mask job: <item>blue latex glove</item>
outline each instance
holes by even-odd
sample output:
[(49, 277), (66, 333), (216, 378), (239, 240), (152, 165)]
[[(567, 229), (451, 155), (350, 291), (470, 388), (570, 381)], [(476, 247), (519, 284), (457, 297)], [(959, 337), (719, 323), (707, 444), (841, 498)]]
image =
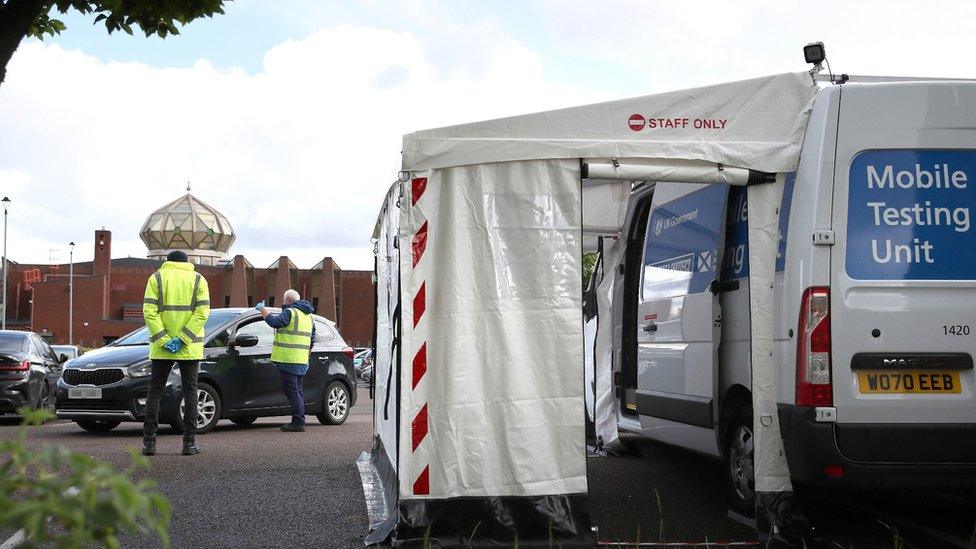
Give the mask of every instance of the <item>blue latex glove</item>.
[(172, 353), (178, 352), (181, 348), (183, 344), (182, 340), (178, 338), (171, 338), (163, 347)]
[(263, 300), (256, 304), (254, 308), (259, 311), (265, 308), (265, 303)]

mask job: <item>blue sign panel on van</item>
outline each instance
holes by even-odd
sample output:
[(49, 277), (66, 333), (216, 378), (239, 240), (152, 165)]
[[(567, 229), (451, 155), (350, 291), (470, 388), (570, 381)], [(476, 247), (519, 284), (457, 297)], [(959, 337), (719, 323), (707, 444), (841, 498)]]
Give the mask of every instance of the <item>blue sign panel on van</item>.
[(935, 280), (976, 280), (976, 245), (970, 223), (970, 213), (976, 206), (976, 151), (944, 150), (878, 150), (861, 152), (850, 164), (846, 267), (849, 276), (856, 279)]
[(723, 185), (713, 185), (693, 192), (655, 208), (650, 215), (645, 242), (643, 285), (642, 295), (644, 300), (660, 299), (703, 292), (708, 289), (718, 270), (718, 239), (722, 225), (728, 187)]
[[(729, 194), (728, 209), (726, 217), (726, 242), (723, 259), (722, 280), (728, 280), (746, 278), (749, 274), (748, 228), (747, 203), (747, 187), (737, 186), (731, 188)], [(779, 218), (779, 238), (775, 272), (783, 272), (785, 264), (786, 239), (788, 232), (789, 216), (795, 180), (795, 172), (786, 173), (785, 183)]]

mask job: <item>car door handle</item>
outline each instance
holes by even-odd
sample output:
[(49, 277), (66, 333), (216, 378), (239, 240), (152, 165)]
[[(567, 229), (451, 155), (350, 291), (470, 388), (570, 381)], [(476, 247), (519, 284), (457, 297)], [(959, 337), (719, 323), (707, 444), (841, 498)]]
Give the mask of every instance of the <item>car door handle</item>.
[(657, 322), (651, 321), (644, 325), (642, 329), (645, 332), (656, 332), (658, 328)]

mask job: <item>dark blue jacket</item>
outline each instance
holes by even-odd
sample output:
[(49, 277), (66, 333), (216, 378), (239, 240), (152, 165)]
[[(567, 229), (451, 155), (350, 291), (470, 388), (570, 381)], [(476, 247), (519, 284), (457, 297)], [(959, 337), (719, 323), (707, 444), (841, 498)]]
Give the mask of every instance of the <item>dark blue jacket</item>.
[[(291, 308), (295, 308), (307, 314), (312, 314), (314, 311), (310, 303), (305, 300), (300, 300), (296, 302), (288, 305), (283, 305), (281, 313), (271, 313), (265, 319), (266, 323), (273, 328), (277, 329), (286, 327), (290, 324), (291, 318)], [(306, 375), (309, 365), (276, 363), (276, 365), (280, 370), (297, 375)], [(313, 321), (312, 336), (313, 346), (315, 339), (315, 324)]]

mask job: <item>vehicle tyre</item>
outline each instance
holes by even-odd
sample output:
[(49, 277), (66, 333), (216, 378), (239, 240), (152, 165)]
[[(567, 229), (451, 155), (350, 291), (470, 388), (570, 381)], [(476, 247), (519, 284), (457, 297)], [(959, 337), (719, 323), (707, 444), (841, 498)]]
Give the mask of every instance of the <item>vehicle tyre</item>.
[(232, 423), (236, 425), (244, 427), (245, 426), (250, 426), (256, 421), (257, 417), (253, 416), (248, 416), (246, 417), (241, 417), (231, 418)]
[(122, 423), (121, 421), (111, 420), (75, 420), (76, 424), (86, 431), (93, 432), (108, 432), (110, 431)]
[(333, 381), (327, 386), (323, 403), (323, 409), (316, 417), (323, 425), (339, 425), (345, 422), (348, 416), (350, 399), (349, 389), (340, 381)]
[[(219, 395), (215, 388), (204, 382), (198, 382), (198, 406), (197, 433), (202, 434), (212, 431), (216, 426), (220, 419), (222, 408), (222, 403)], [(179, 419), (171, 423), (171, 427), (178, 433), (183, 433), (183, 424), (185, 412), (185, 401), (181, 397), (179, 412)]]
[(753, 516), (755, 508), (754, 447), (752, 408), (744, 405), (735, 411), (730, 422), (726, 436), (725, 457), (725, 473), (727, 490), (732, 507), (738, 512), (747, 516)]

